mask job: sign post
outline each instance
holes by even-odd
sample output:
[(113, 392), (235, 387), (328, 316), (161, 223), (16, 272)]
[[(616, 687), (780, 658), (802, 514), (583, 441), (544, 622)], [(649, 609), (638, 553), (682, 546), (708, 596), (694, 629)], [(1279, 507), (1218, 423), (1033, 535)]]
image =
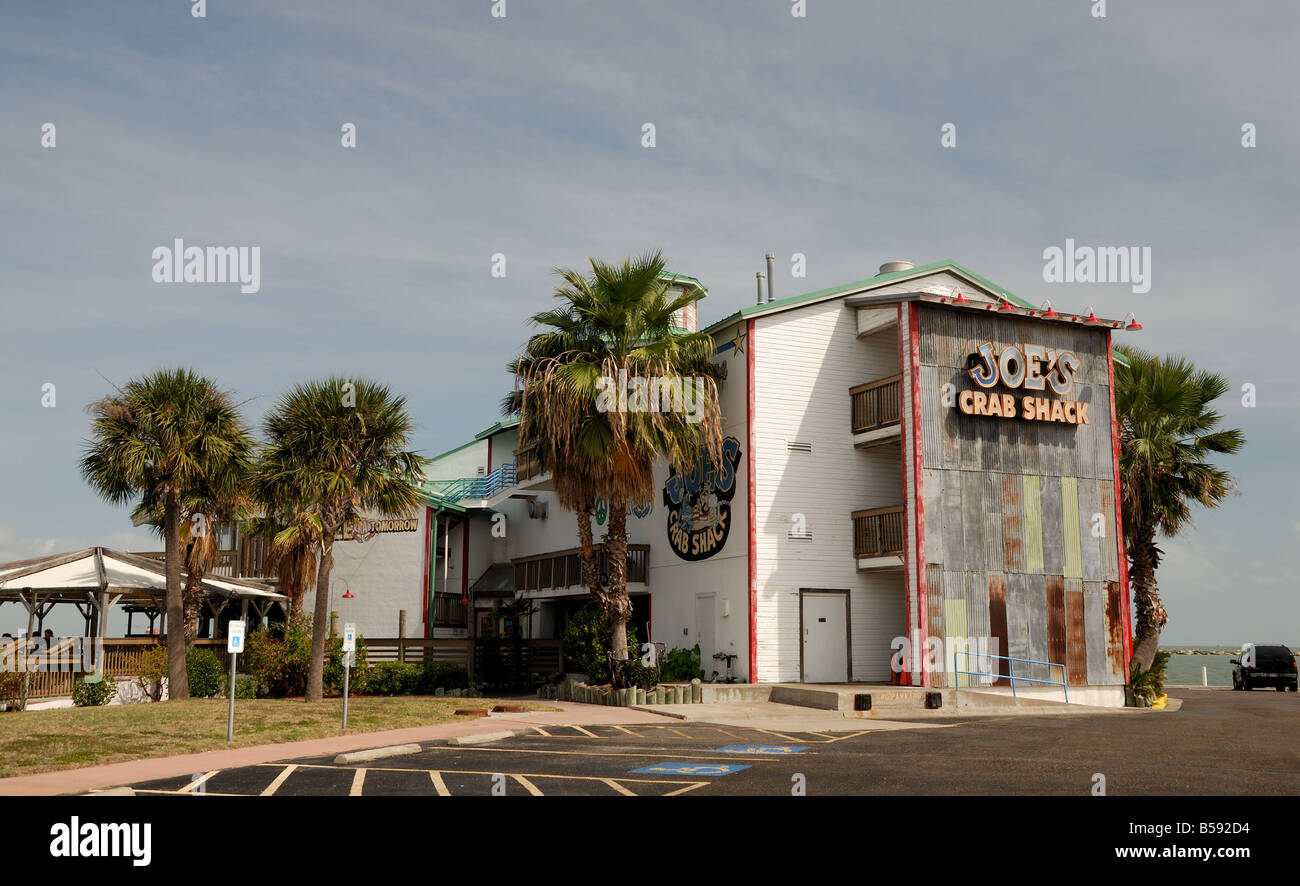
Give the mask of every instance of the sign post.
[(342, 728), (346, 731), (347, 725), (350, 673), (353, 658), (356, 646), (356, 628), (355, 623), (345, 623), (344, 627), (342, 644), (344, 675), (343, 700), (343, 713)]
[(230, 679), (228, 687), (229, 706), (227, 742), (233, 742), (234, 701), (236, 692), (236, 662), (238, 653), (242, 652), (243, 646), (245, 623), (241, 620), (232, 620), (228, 626), (228, 635), (227, 650), (230, 655)]

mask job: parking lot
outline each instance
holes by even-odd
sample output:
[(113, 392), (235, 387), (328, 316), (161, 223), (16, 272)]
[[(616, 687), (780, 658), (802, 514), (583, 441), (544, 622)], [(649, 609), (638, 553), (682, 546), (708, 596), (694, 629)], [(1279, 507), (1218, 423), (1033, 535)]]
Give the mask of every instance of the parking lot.
[(690, 724), (519, 727), (523, 734), (473, 747), (429, 743), (418, 754), (388, 757), (357, 765), (340, 765), (325, 757), (290, 760), (135, 784), (139, 794), (186, 796), (528, 796), (583, 795), (626, 796), (845, 794), (1089, 794), (1102, 774), (1108, 794), (1300, 794), (1300, 751), (1292, 739), (1300, 720), (1300, 699), (1290, 693), (1183, 690), (1183, 710), (1088, 717), (945, 718), (878, 730), (871, 721), (839, 721), (848, 731), (784, 731), (732, 725)]

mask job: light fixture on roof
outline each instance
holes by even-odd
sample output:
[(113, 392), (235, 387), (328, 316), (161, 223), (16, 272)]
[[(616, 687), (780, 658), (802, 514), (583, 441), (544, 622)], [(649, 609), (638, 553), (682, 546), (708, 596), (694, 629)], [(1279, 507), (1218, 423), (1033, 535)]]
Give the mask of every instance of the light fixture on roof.
[(356, 596), (350, 592), (350, 588), (345, 588), (345, 592), (342, 596), (343, 599), (352, 599)]
[(1089, 306), (1089, 315), (1085, 318), (1085, 322), (1100, 322), (1096, 316), (1092, 306)]
[(963, 304), (968, 303), (969, 300), (965, 299), (958, 289), (956, 298), (952, 299), (954, 304), (961, 303)]
[(1003, 297), (1002, 304), (998, 309), (1000, 312), (1013, 311), (1015, 310), (1011, 303), (1009, 299)]
[(1127, 318), (1132, 318), (1131, 322), (1124, 328), (1127, 330), (1139, 330), (1143, 328), (1141, 324), (1137, 321), (1133, 312), (1130, 312), (1124, 316)]
[(1060, 315), (1056, 312), (1055, 312), (1050, 301), (1046, 299), (1041, 307), (1046, 309), (1043, 315), (1044, 318), (1054, 318)]

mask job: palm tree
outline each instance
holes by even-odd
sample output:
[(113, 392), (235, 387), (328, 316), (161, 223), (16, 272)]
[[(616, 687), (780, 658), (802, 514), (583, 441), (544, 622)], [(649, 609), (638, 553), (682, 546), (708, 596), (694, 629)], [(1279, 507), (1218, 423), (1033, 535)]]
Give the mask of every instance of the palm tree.
[[(246, 519), (248, 471), (250, 465), (243, 465), (239, 488), (224, 496), (207, 490), (187, 496), (182, 503), (181, 528), (181, 542), (184, 547), (185, 586), (183, 591), (184, 633), (187, 647), (195, 640), (205, 594), (201, 585), (207, 572), (219, 564), (219, 549), (218, 526)], [(142, 503), (132, 515), (134, 525), (148, 525), (162, 536), (164, 527), (164, 515), (160, 506), (148, 507)]]
[(265, 518), (254, 522), (252, 531), (267, 538), (270, 543), (265, 567), (276, 574), (280, 588), (289, 598), (291, 619), (301, 615), (305, 595), (315, 589), (318, 573), (322, 525), (319, 512), (315, 510), (299, 509), (291, 511), (284, 520)]
[(83, 477), (105, 500), (121, 504), (139, 496), (138, 513), (161, 512), (165, 557), (169, 699), (188, 699), (184, 603), (182, 591), (182, 562), (181, 523), (185, 513), (185, 502), (202, 495), (235, 497), (250, 465), (253, 441), (230, 393), (218, 390), (215, 383), (187, 368), (164, 369), (131, 381), (115, 393), (89, 405), (92, 439), (87, 441), (80, 468)]
[(387, 387), (370, 381), (333, 378), (300, 384), (283, 396), (264, 421), (267, 438), (256, 473), (255, 496), (269, 517), (286, 522), (285, 544), (289, 544), (303, 530), (303, 513), (311, 514), (311, 525), (319, 521), (320, 559), (314, 610), (311, 654), (306, 691), (307, 702), (321, 700), (334, 542), (342, 535), (347, 521), (364, 513), (388, 517), (408, 516), (424, 498), (417, 485), (423, 477), (419, 454), (405, 450), (413, 425), (404, 398), (393, 395)]
[(1161, 603), (1155, 575), (1163, 553), (1156, 543), (1157, 532), (1171, 538), (1191, 523), (1191, 504), (1214, 508), (1231, 492), (1232, 476), (1207, 461), (1211, 455), (1236, 453), (1246, 442), (1241, 429), (1219, 429), (1222, 415), (1210, 405), (1230, 389), (1222, 375), (1196, 369), (1190, 361), (1175, 355), (1160, 357), (1132, 348), (1117, 348), (1129, 366), (1116, 362), (1115, 401), (1121, 441), (1122, 517), (1136, 611), (1133, 662), (1141, 672), (1151, 667), (1168, 614)]
[[(613, 627), (612, 655), (616, 662), (627, 661), (626, 625), (633, 609), (627, 593), (628, 507), (654, 495), (653, 468), (662, 458), (684, 469), (695, 461), (702, 446), (718, 461), (722, 443), (712, 336), (684, 331), (676, 325), (675, 316), (700, 296), (691, 289), (672, 296), (663, 256), (655, 251), (616, 265), (589, 258), (590, 276), (571, 269), (554, 269), (563, 282), (553, 293), (562, 305), (534, 316), (531, 322), (546, 329), (530, 338), (524, 352), (509, 368), (516, 374), (516, 391), (503, 402), (506, 412), (520, 414), (520, 447), (535, 445), (543, 468), (550, 471), (560, 505), (576, 511), (586, 583)], [(700, 396), (696, 411), (623, 411), (607, 408), (611, 381), (637, 378), (700, 379)], [(597, 495), (609, 501), (608, 530), (604, 538), (609, 566), (608, 582), (602, 584), (594, 556), (591, 517)]]

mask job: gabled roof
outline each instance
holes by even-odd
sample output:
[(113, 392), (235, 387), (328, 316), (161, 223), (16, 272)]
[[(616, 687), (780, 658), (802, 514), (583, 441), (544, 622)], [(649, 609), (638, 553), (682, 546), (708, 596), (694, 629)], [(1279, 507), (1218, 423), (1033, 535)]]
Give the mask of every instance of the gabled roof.
[(666, 270), (660, 273), (659, 279), (684, 284), (689, 288), (693, 287), (699, 291), (698, 298), (703, 298), (707, 296), (708, 291), (697, 278), (687, 275)]
[(520, 422), (520, 417), (506, 418), (496, 423), (475, 435), (475, 440), (481, 440), (506, 430), (516, 427)]
[[(165, 562), (99, 547), (0, 565), (0, 600), (15, 600), (28, 590), (46, 597), (57, 596), (77, 601), (83, 599), (85, 594), (108, 591), (132, 599), (159, 596), (166, 591)], [(217, 577), (209, 574), (202, 579), (202, 588), (208, 595), (237, 599), (283, 601), (289, 599), (264, 583), (245, 579)]]
[(1000, 286), (951, 260), (942, 261), (878, 275), (874, 277), (813, 292), (789, 297), (771, 302), (746, 306), (735, 313), (707, 327), (703, 332), (712, 333), (743, 319), (784, 311), (800, 305), (822, 301), (892, 285), (905, 280), (926, 276), (938, 271), (946, 271), (967, 279), (971, 284), (988, 292), (995, 297), (1008, 299), (1012, 304), (1025, 309), (1033, 309), (1037, 307)]

